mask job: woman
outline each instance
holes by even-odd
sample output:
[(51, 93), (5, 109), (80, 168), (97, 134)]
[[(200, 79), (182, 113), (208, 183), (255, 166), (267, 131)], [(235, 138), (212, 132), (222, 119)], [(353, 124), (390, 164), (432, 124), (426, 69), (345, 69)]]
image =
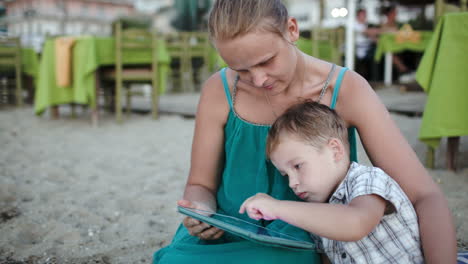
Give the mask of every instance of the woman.
[[(395, 125), (386, 109), (366, 81), (356, 73), (304, 54), (297, 49), (294, 43), (300, 37), (296, 19), (289, 17), (286, 9), (280, 0), (216, 0), (210, 15), (209, 28), (213, 43), (229, 67), (210, 77), (204, 85), (197, 111), (190, 172), (183, 199), (177, 203), (182, 206), (219, 212), (249, 220), (247, 216), (238, 214), (239, 207), (245, 199), (258, 192), (263, 192), (279, 199), (296, 199), (284, 179), (265, 158), (265, 142), (269, 126), (288, 107), (304, 99), (313, 99), (336, 109), (348, 126), (357, 128), (365, 148), (374, 165), (380, 167), (395, 179), (407, 194), (418, 213), (424, 253), (427, 263), (454, 263), (456, 254), (455, 234), (450, 213), (442, 193), (429, 176), (413, 151)], [(237, 238), (191, 218), (185, 218), (178, 230), (171, 245), (155, 253), (154, 263), (238, 263), (282, 263), (287, 260), (299, 263), (316, 263), (320, 261), (317, 254), (313, 252), (295, 251), (263, 246)], [(277, 220), (272, 222), (259, 222), (259, 224), (303, 238), (309, 237), (305, 232)]]

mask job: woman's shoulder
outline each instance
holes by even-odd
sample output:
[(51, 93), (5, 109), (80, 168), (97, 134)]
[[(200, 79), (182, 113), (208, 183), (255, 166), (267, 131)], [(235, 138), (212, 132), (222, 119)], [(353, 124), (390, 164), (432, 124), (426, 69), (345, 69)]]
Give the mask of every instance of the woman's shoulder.
[[(371, 105), (377, 101), (378, 99), (375, 93), (370, 85), (364, 77), (352, 70), (348, 69), (342, 77), (339, 92), (337, 96), (337, 101), (336, 110), (342, 114), (345, 120), (349, 120), (349, 115), (354, 115), (356, 108), (365, 109), (367, 105)], [(337, 75), (334, 82), (333, 87), (336, 87), (336, 82), (339, 80)], [(339, 67), (340, 71), (343, 67)]]
[[(203, 94), (207, 94), (211, 96), (221, 96), (226, 97), (225, 84), (221, 73), (222, 69), (212, 74), (204, 83), (202, 87), (201, 92)], [(225, 71), (225, 76), (228, 87), (229, 92), (232, 93), (233, 82), (234, 78), (232, 75), (233, 74), (231, 70), (227, 69)]]
[[(337, 96), (340, 98), (350, 96), (352, 96), (352, 93), (363, 88), (365, 89), (370, 86), (366, 79), (356, 72), (350, 69), (343, 66), (335, 65), (332, 76), (330, 76), (330, 81), (328, 87), (332, 89), (333, 93), (337, 92)], [(327, 71), (327, 77), (329, 74)], [(334, 90), (339, 89), (338, 91)]]
[(202, 86), (201, 90), (200, 97), (197, 114), (203, 114), (211, 111), (210, 115), (214, 115), (218, 116), (221, 120), (225, 120), (228, 114), (229, 110), (229, 104), (222, 80), (221, 74), (219, 71), (214, 73), (206, 80)]

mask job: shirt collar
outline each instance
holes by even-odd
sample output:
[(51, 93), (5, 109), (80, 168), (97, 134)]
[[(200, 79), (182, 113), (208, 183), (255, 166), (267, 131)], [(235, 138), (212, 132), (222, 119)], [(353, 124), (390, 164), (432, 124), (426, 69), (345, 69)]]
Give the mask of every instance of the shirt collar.
[(342, 201), (346, 200), (346, 190), (347, 180), (350, 173), (352, 171), (358, 166), (360, 166), (355, 162), (353, 162), (351, 163), (346, 175), (328, 201), (331, 202), (335, 200)]

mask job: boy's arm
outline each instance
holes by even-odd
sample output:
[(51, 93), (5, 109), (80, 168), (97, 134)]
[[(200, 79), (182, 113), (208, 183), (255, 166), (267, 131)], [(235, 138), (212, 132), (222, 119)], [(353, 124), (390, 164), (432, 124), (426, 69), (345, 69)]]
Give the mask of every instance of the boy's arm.
[(333, 240), (344, 241), (356, 241), (361, 239), (370, 233), (377, 225), (383, 216), (386, 205), (386, 201), (378, 195), (363, 195), (355, 198), (347, 205), (320, 203), (314, 203), (287, 201), (278, 201), (273, 213), (276, 217), (288, 223), (310, 232)]
[(382, 197), (373, 194), (356, 196), (348, 205), (321, 203), (315, 203), (277, 200), (266, 194), (261, 193), (249, 198), (242, 204), (239, 213), (247, 212), (249, 216), (254, 219), (260, 219), (271, 220), (280, 219), (288, 223), (320, 236), (339, 241), (356, 241), (361, 239), (372, 231), (380, 221), (383, 216), (387, 202)]
[(325, 237), (329, 239), (343, 241), (356, 241), (361, 239), (371, 232), (375, 228), (382, 218), (384, 214), (386, 203), (384, 199), (376, 195), (364, 195), (354, 198), (348, 205), (321, 203), (313, 203), (286, 201), (279, 201), (273, 212), (276, 218), (320, 236)]

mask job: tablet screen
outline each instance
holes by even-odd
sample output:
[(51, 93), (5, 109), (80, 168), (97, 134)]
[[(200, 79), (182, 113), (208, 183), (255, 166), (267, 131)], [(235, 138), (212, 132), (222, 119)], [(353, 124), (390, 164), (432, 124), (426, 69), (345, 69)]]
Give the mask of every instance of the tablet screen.
[(178, 207), (179, 212), (187, 215), (211, 225), (248, 239), (264, 243), (296, 248), (311, 249), (315, 249), (315, 244), (310, 242), (299, 239), (287, 234), (283, 233), (254, 224), (239, 218), (207, 211), (182, 207)]

